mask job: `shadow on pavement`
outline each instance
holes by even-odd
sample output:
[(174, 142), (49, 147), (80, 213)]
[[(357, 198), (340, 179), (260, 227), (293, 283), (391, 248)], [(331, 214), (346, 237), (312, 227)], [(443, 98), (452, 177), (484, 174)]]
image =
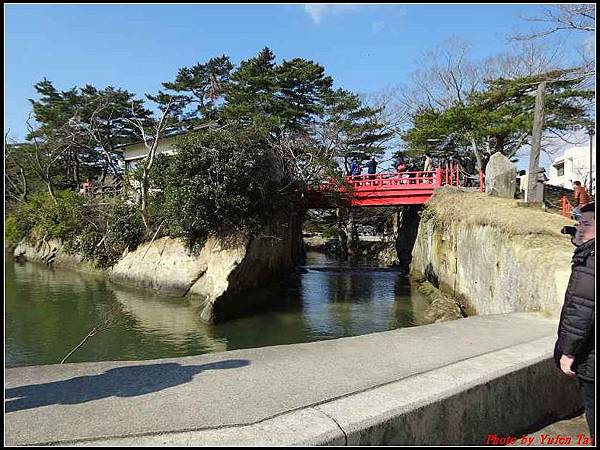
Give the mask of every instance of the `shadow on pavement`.
[(207, 364), (183, 366), (177, 363), (165, 363), (122, 367), (110, 369), (100, 375), (84, 376), (54, 382), (21, 386), (5, 390), (5, 413), (55, 404), (77, 404), (114, 396), (119, 397), (133, 397), (155, 392), (192, 381), (193, 376), (207, 370), (215, 370), (239, 368), (250, 364), (249, 360), (229, 360)]

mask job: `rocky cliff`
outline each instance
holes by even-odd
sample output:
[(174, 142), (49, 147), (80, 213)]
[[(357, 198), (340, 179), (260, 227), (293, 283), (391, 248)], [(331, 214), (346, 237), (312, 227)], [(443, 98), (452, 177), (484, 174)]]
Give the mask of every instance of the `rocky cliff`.
[(468, 305), (468, 314), (489, 314), (538, 311), (550, 317), (558, 318), (570, 272), (570, 261), (574, 248), (567, 237), (560, 234), (561, 227), (573, 223), (559, 215), (520, 206), (517, 200), (498, 198), (475, 192), (463, 192), (450, 188), (443, 188), (437, 192), (423, 211), (417, 237), (412, 255), (411, 274), (425, 278), (437, 287), (461, 300), (464, 305)]

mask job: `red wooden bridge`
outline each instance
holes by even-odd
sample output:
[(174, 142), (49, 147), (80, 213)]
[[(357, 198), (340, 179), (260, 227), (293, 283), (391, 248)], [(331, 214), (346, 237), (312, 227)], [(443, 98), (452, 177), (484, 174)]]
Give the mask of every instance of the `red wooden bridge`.
[[(315, 191), (309, 192), (306, 199), (306, 206), (310, 208), (324, 208), (338, 205), (351, 206), (395, 206), (424, 204), (432, 197), (434, 190), (444, 185), (461, 186), (463, 181), (460, 166), (451, 164), (443, 168), (437, 168), (431, 171), (419, 171), (350, 176), (346, 176), (343, 183), (330, 180)], [(480, 191), (483, 185), (482, 174), (480, 174)]]

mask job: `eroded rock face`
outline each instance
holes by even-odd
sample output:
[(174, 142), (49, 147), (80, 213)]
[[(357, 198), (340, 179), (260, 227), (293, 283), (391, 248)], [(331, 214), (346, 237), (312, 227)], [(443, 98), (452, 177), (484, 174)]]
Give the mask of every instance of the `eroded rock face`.
[(246, 304), (248, 297), (243, 293), (266, 285), (274, 279), (290, 274), (303, 255), (301, 218), (294, 213), (278, 212), (270, 224), (264, 228), (262, 233), (247, 239), (244, 244), (239, 246), (239, 253), (234, 253), (228, 258), (218, 261), (214, 255), (205, 275), (198, 280), (190, 290), (190, 294), (199, 294), (206, 298), (206, 306), (202, 313), (202, 318), (209, 322), (222, 320), (248, 309)]
[(459, 298), (468, 299), (468, 303), (474, 310), (468, 313), (481, 315), (520, 312), (540, 312), (546, 316), (557, 319), (560, 315), (564, 294), (570, 273), (570, 263), (572, 248), (568, 242), (554, 238), (541, 238), (533, 236), (510, 237), (500, 230), (489, 226), (475, 226), (456, 223), (440, 227), (430, 221), (421, 223), (414, 249), (411, 269), (412, 275), (425, 277), (446, 292), (450, 292)]
[(485, 181), (486, 191), (489, 195), (507, 198), (514, 198), (516, 189), (516, 167), (507, 157), (496, 151), (491, 157), (486, 167), (485, 176)]
[[(116, 281), (153, 289), (181, 296), (185, 296), (193, 285), (208, 269), (212, 254), (212, 250), (217, 246), (214, 239), (209, 240), (198, 255), (191, 254), (186, 248), (182, 241), (167, 237), (163, 237), (151, 243), (145, 243), (141, 245), (134, 251), (128, 253), (113, 266), (110, 272), (110, 278)], [(223, 256), (228, 257), (229, 253)]]
[(74, 255), (67, 252), (64, 247), (59, 241), (51, 239), (52, 240), (44, 240), (33, 243), (32, 242), (22, 241), (16, 246), (13, 252), (15, 259), (40, 263), (50, 266), (64, 267), (79, 270), (93, 272), (101, 271), (99, 269), (95, 269), (92, 264), (87, 262), (79, 255)]
[(212, 322), (226, 318), (238, 309), (242, 309), (244, 300), (242, 293), (266, 284), (273, 278), (291, 272), (301, 253), (302, 238), (299, 220), (292, 215), (285, 216), (281, 215), (258, 236), (233, 236), (227, 239), (210, 237), (197, 254), (191, 254), (181, 241), (165, 237), (142, 245), (126, 255), (112, 268), (110, 276), (113, 280), (163, 291), (178, 295), (196, 295), (202, 297), (204, 304), (201, 315), (202, 319), (207, 322)]

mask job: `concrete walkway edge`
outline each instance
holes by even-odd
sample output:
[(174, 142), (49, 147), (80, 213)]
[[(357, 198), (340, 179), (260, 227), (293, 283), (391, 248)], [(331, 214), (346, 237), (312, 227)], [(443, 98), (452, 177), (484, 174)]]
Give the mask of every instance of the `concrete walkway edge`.
[(552, 347), (554, 336), (549, 336), (523, 344), (471, 358), (387, 384), (318, 404), (285, 413), (253, 424), (169, 433), (67, 442), (60, 445), (121, 445), (152, 446), (165, 445), (189, 446), (324, 445), (484, 445), (489, 434), (517, 436), (581, 410), (576, 383), (559, 373), (546, 349)]

